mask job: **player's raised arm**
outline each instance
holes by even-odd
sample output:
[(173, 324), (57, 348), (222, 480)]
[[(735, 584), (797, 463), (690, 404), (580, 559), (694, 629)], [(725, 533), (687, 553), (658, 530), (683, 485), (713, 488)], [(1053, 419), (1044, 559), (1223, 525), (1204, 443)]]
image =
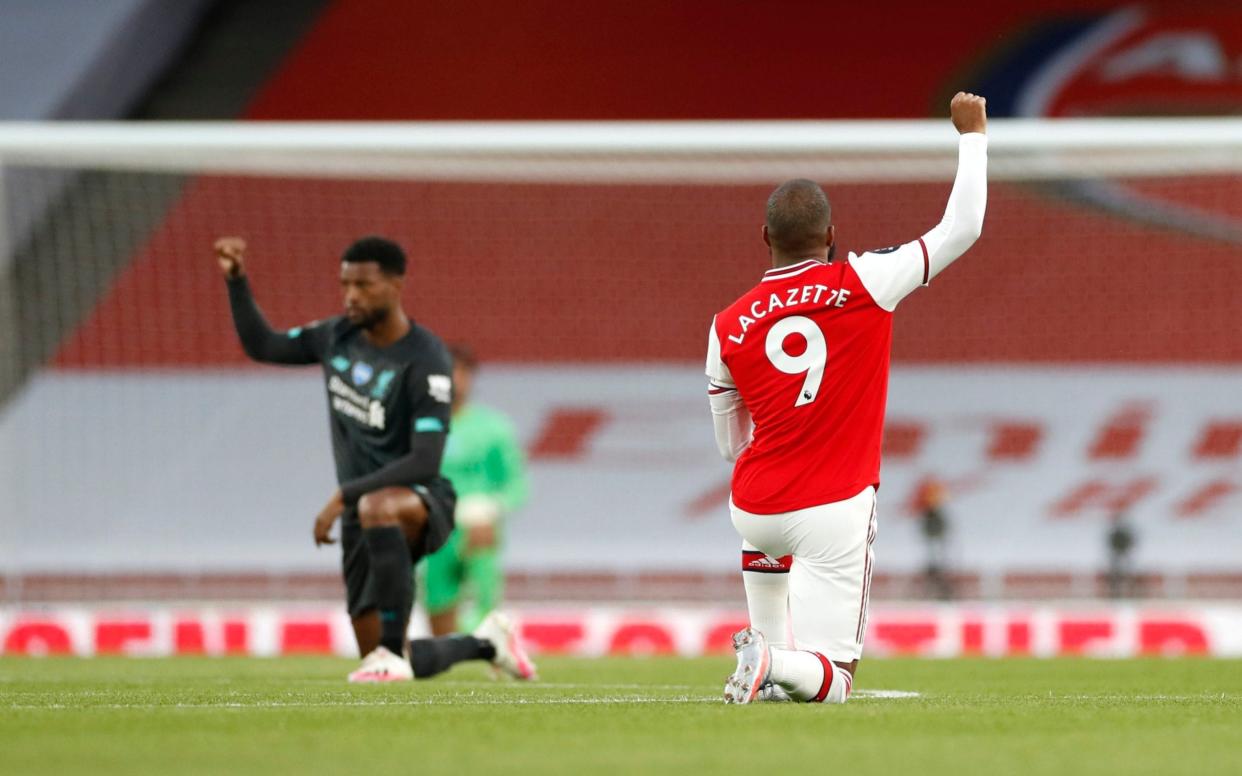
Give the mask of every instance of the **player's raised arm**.
[(268, 363), (296, 365), (315, 363), (319, 360), (314, 341), (299, 328), (286, 333), (272, 330), (255, 302), (244, 271), (245, 241), (237, 237), (225, 237), (217, 240), (214, 246), (216, 258), (226, 280), (234, 325), (244, 350), (249, 357), (257, 361)]
[(987, 199), (987, 161), (986, 102), (983, 97), (960, 92), (951, 101), (952, 121), (960, 134), (958, 171), (942, 222), (922, 238), (928, 249), (929, 257), (929, 281), (969, 248), (981, 235)]
[(752, 418), (735, 385), (729, 370), (722, 360), (719, 340), (713, 320), (709, 335), (706, 373), (709, 379), (708, 393), (718, 451), (725, 460), (733, 462), (752, 441)]
[(889, 249), (865, 253), (851, 259), (851, 264), (876, 303), (891, 312), (901, 300), (915, 289), (926, 284), (971, 247), (981, 234), (987, 198), (987, 165), (986, 100), (981, 96), (960, 92), (951, 101), (952, 122), (960, 134), (957, 174), (943, 218), (934, 228), (915, 241)]

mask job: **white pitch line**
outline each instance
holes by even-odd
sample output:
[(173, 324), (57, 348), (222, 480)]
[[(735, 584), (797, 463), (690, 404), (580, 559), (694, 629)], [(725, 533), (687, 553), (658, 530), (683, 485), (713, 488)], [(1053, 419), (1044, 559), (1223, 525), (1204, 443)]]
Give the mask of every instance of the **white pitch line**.
[(922, 693), (912, 691), (875, 689), (860, 689), (852, 693), (851, 698), (858, 699), (905, 699), (922, 697)]
[(478, 687), (490, 690), (499, 690), (512, 689), (516, 690), (563, 689), (591, 690), (595, 689), (648, 690), (693, 690), (700, 686), (683, 684), (652, 684), (630, 683), (604, 684), (582, 683), (559, 683), (539, 681), (526, 682), (451, 680), (434, 680), (438, 686)]
[(720, 698), (713, 696), (687, 697), (689, 696), (663, 698), (641, 697), (535, 699), (470, 698), (420, 699), (363, 699), (351, 701), (290, 702), (270, 701), (251, 703), (238, 702), (155, 704), (98, 704), (81, 706), (65, 704), (12, 704), (2, 707), (11, 710), (65, 710), (80, 711), (96, 709), (116, 710), (200, 709), (230, 708), (261, 709), (318, 708), (400, 706), (424, 706), (437, 705), (448, 706), (583, 705), (616, 704), (706, 703), (721, 703)]
[[(61, 704), (8, 704), (4, 708), (16, 711), (47, 710), (59, 711), (106, 710), (127, 710), (245, 708), (262, 709), (415, 706), (504, 706), (527, 705), (603, 705), (610, 704), (721, 703), (718, 696), (682, 696), (665, 697), (633, 696), (558, 698), (486, 698), (470, 696), (464, 697), (395, 699), (387, 698), (365, 698), (343, 701), (265, 701), (250, 703), (234, 701), (195, 703), (90, 704), (86, 705)], [(907, 699), (921, 697), (917, 692), (894, 690), (863, 690), (854, 693), (851, 697), (861, 700)]]
[(1048, 699), (1057, 700), (1128, 701), (1177, 701), (1234, 700), (1235, 696), (1225, 693), (1205, 693), (1197, 695), (1189, 694), (1140, 694), (1134, 695), (1119, 693), (1082, 694), (1072, 694), (1054, 695), (1049, 692)]
[[(339, 701), (287, 701), (178, 703), (94, 704), (81, 705), (60, 703), (54, 704), (13, 703), (0, 705), (0, 709), (12, 711), (166, 710), (233, 709), (348, 708), (415, 706), (515, 706), (683, 704), (721, 704), (720, 696), (675, 696), (665, 697), (633, 696), (552, 698), (522, 698), (480, 697), (472, 696), (460, 697), (395, 699), (391, 698), (363, 698)], [(1102, 693), (1034, 696), (1056, 702), (1073, 701), (1232, 701), (1237, 697), (1227, 693), (1207, 693), (1199, 695), (1173, 694), (1155, 694), (1133, 695)], [(921, 692), (874, 689), (861, 689), (853, 693), (852, 698), (859, 701), (909, 699), (922, 697)]]

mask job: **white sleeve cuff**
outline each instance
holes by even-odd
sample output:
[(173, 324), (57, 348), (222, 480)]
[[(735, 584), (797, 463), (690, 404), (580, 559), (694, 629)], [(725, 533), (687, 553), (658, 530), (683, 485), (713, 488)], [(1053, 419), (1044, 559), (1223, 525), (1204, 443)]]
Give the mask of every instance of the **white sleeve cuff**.
[(737, 390), (726, 390), (713, 392), (709, 390), (709, 398), (717, 447), (722, 457), (729, 461), (734, 461), (751, 442), (752, 434), (751, 417)]

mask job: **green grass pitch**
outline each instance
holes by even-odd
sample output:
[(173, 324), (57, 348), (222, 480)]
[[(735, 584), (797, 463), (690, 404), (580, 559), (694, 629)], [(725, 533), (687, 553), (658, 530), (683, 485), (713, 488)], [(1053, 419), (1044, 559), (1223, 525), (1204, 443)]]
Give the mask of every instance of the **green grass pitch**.
[[(243, 773), (269, 774), (342, 773), (715, 773), (772, 772), (866, 774), (1197, 774), (1242, 774), (1242, 661), (1204, 660), (1131, 661), (1063, 660), (864, 661), (853, 700), (841, 707), (782, 704), (723, 706), (719, 692), (731, 659), (544, 659), (541, 683), (493, 683), (480, 666), (463, 666), (438, 679), (401, 685), (353, 687), (343, 681), (353, 662), (334, 659), (0, 659), (0, 774)], [(880, 690), (918, 693), (917, 697), (876, 697)]]

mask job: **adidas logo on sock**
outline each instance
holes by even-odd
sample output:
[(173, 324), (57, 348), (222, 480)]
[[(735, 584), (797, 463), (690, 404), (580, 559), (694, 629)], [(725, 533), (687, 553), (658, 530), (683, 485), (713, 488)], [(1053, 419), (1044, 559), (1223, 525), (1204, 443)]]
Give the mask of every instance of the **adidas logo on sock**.
[(792, 563), (792, 555), (776, 558), (759, 552), (743, 551), (743, 571), (772, 572), (786, 572), (790, 570)]

